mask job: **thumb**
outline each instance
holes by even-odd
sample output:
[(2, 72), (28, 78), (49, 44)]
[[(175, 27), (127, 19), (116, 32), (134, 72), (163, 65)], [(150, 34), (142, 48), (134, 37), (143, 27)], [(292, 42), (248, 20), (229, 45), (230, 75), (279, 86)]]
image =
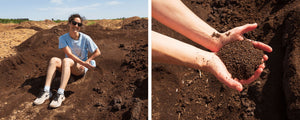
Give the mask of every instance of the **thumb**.
[(227, 80), (226, 81), (224, 84), (228, 86), (228, 87), (239, 91), (240, 93), (243, 89), (243, 87), (241, 83), (236, 80), (235, 80), (231, 78), (230, 78)]
[(243, 90), (243, 87), (241, 83), (237, 81), (239, 80), (235, 79), (232, 78), (230, 73), (228, 72), (222, 72), (224, 73), (219, 72), (219, 73), (216, 77), (223, 83), (230, 88), (237, 90), (240, 92)]
[(257, 23), (252, 23), (254, 24), (247, 24), (239, 27), (241, 31), (240, 32), (241, 35), (248, 32), (253, 30), (256, 29), (257, 25)]

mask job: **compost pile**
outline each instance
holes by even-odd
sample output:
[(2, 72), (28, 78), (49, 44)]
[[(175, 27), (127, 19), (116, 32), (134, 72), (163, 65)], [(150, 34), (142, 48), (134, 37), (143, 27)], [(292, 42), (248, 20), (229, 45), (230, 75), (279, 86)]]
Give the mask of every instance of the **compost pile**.
[[(131, 28), (111, 30), (102, 29), (103, 27), (98, 24), (83, 27), (81, 31), (90, 36), (100, 49), (102, 54), (95, 59), (97, 66), (95, 70), (89, 70), (84, 77), (71, 76), (65, 91), (66, 98), (61, 107), (54, 109), (48, 108), (50, 102), (48, 99), (43, 105), (35, 106), (32, 105), (33, 101), (37, 96), (39, 92), (44, 85), (45, 81), (48, 63), (52, 57), (64, 58), (64, 53), (58, 47), (58, 37), (68, 32), (67, 25), (63, 24), (58, 26), (55, 26), (50, 29), (41, 30), (16, 47), (17, 53), (15, 56), (7, 57), (0, 62), (0, 89), (1, 93), (0, 104), (0, 118), (7, 119), (119, 119), (138, 119), (147, 120), (148, 104), (147, 99), (148, 85), (147, 56), (148, 42), (147, 29), (135, 29), (134, 23), (137, 23), (133, 20), (130, 24)], [(58, 72), (51, 85), (51, 91), (55, 93), (59, 86), (60, 82), (60, 73)], [(145, 22), (139, 22), (138, 27)]]

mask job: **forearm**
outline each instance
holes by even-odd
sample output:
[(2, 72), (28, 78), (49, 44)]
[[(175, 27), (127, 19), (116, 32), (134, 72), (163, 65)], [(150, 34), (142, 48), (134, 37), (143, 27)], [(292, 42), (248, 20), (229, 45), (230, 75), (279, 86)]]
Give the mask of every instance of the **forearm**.
[(219, 41), (213, 37), (212, 36), (213, 33), (218, 33), (218, 31), (213, 28), (206, 23), (197, 16), (179, 0), (152, 0), (152, 15), (155, 19), (169, 27), (180, 33), (197, 43), (211, 50), (211, 51), (215, 51), (219, 49), (220, 45)]
[(83, 65), (84, 61), (83, 61), (75, 55), (71, 53), (70, 53), (66, 55), (68, 56), (68, 57), (75, 61), (75, 62), (80, 64)]
[(84, 64), (84, 61), (83, 61), (71, 52), (71, 49), (67, 46), (63, 48), (62, 49), (67, 56), (73, 60), (75, 60), (73, 61), (82, 65)]
[(88, 59), (87, 61), (90, 61), (94, 59), (98, 56), (102, 54), (101, 53), (99, 49), (96, 49), (93, 53)]
[(172, 64), (181, 65), (193, 68), (200, 69), (207, 69), (207, 62), (208, 58), (211, 58), (212, 53), (199, 49), (191, 45), (182, 42), (164, 35), (160, 34), (156, 32), (152, 32), (152, 61), (155, 62), (165, 63)]

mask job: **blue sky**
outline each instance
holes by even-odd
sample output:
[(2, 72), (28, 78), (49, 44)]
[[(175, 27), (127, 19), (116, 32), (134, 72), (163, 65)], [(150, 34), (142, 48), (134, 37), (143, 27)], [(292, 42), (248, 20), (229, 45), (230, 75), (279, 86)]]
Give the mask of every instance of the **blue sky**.
[(70, 15), (74, 13), (78, 13), (84, 16), (88, 19), (109, 19), (125, 17), (139, 16), (140, 17), (148, 17), (148, 0), (0, 0), (1, 4), (0, 11), (0, 18), (28, 18), (31, 20), (41, 20), (50, 19), (55, 18), (53, 19), (67, 20)]

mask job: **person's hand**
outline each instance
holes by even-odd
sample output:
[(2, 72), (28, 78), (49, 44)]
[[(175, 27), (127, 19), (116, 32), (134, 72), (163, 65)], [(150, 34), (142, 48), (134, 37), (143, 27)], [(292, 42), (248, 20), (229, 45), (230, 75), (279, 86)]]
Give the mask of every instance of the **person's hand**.
[[(256, 29), (257, 25), (256, 23), (252, 24), (247, 24), (242, 26), (236, 27), (224, 33), (221, 33), (220, 37), (219, 35), (220, 46), (219, 44), (219, 49), (223, 48), (222, 47), (230, 42), (238, 40), (244, 40), (244, 38), (243, 34), (253, 30)], [(254, 41), (251, 40), (252, 43), (255, 48), (260, 49), (267, 52), (272, 52), (272, 48), (270, 46), (263, 43), (262, 42)]]
[(85, 61), (82, 65), (87, 68), (90, 69), (94, 69), (95, 67), (91, 65), (89, 61)]
[[(251, 77), (247, 80), (239, 80), (235, 78), (233, 79), (231, 75), (226, 68), (226, 67), (224, 64), (216, 54), (211, 61), (215, 64), (210, 65), (210, 70), (218, 79), (219, 80), (229, 87), (237, 90), (240, 91), (243, 89), (242, 84), (248, 84), (252, 82), (258, 78), (265, 67), (264, 61), (268, 60), (268, 56), (266, 55), (264, 55), (262, 60), (263, 62)], [(253, 24), (248, 24), (234, 28), (224, 33), (220, 33), (222, 34), (219, 36), (220, 45), (221, 44), (219, 49), (230, 42), (238, 40), (244, 40), (244, 38), (243, 34), (250, 31), (254, 30), (257, 26), (257, 24), (255, 23)], [(255, 41), (250, 40), (254, 47), (261, 50), (268, 52), (272, 52), (272, 48), (269, 46), (261, 42)]]
[[(252, 82), (258, 78), (262, 72), (265, 67), (265, 65), (264, 63), (260, 65), (258, 69), (255, 71), (254, 75), (252, 75), (249, 79), (245, 80), (239, 80), (236, 78), (232, 78), (232, 76), (229, 72), (224, 64), (218, 56), (214, 53), (213, 53), (208, 61), (208, 71), (212, 73), (219, 81), (223, 83), (230, 88), (238, 90), (240, 93), (243, 89), (242, 83), (243, 84), (248, 84)], [(267, 60), (269, 58), (266, 56), (264, 56), (262, 60), (263, 62)]]

